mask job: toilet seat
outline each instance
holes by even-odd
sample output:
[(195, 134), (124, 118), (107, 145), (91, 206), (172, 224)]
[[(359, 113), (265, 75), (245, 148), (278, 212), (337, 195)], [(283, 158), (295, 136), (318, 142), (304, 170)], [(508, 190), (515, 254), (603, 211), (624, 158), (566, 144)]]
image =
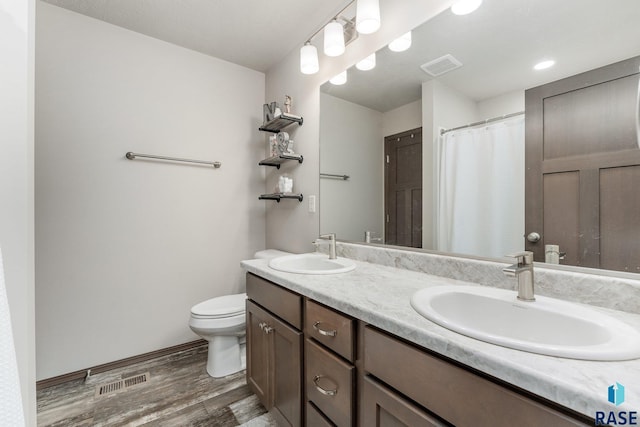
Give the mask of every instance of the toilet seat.
[(193, 318), (206, 319), (217, 319), (226, 318), (244, 315), (245, 311), (246, 298), (246, 294), (241, 294), (229, 295), (213, 298), (197, 304), (191, 308), (191, 314)]

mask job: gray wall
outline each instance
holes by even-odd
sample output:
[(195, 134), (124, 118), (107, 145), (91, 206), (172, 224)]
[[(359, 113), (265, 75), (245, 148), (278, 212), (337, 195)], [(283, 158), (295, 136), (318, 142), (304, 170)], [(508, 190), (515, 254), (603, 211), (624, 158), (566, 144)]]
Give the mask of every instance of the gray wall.
[[(264, 203), (257, 199), (264, 186), (264, 170), (256, 165), (264, 155), (257, 126), (261, 122), (265, 88), (264, 74), (117, 27), (44, 3), (38, 3), (36, 65), (36, 252), (37, 378), (42, 379), (198, 339), (188, 328), (189, 307), (208, 298), (244, 291), (244, 276), (238, 263), (264, 247)], [(126, 151), (221, 161), (221, 169), (125, 159)]]

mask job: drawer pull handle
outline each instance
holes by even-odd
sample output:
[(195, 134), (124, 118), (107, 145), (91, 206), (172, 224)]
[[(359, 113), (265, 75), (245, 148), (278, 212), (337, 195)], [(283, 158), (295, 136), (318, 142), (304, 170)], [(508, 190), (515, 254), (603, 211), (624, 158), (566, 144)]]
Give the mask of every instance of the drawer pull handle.
[(336, 384), (335, 389), (331, 390), (326, 389), (320, 386), (318, 382), (322, 378), (329, 378), (322, 375), (316, 375), (313, 380), (314, 385), (319, 392), (325, 395), (330, 396), (334, 396), (338, 393), (338, 388)]
[(333, 329), (334, 330), (325, 330), (321, 328), (320, 327), (321, 322), (320, 321), (316, 321), (313, 325), (313, 327), (319, 334), (324, 336), (335, 337), (337, 334), (337, 330)]
[(274, 328), (266, 324), (264, 328), (265, 335), (266, 334), (267, 334), (271, 333), (274, 329)]

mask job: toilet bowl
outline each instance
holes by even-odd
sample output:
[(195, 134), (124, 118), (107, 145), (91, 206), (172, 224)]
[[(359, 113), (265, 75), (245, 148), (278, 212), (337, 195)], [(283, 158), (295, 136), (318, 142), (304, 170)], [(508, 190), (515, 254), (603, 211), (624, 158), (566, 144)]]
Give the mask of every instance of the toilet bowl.
[[(246, 294), (242, 293), (213, 298), (195, 305), (191, 309), (189, 324), (191, 330), (209, 343), (207, 364), (206, 368), (209, 375), (215, 378), (219, 378), (235, 373), (244, 369), (244, 347), (246, 331)], [(275, 250), (266, 250), (255, 253), (255, 258), (268, 259), (278, 256), (288, 255), (288, 253)]]
[(209, 299), (192, 307), (189, 325), (193, 332), (209, 342), (207, 370), (210, 376), (217, 378), (227, 376), (243, 369), (240, 345), (240, 338), (245, 336), (246, 323), (245, 306), (246, 294), (235, 294)]

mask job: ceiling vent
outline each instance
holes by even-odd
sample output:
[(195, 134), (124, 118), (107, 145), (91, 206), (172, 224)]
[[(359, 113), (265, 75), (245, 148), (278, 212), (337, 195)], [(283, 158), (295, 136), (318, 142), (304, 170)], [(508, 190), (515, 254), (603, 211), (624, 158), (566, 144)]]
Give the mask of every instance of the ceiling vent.
[(428, 74), (434, 77), (437, 77), (448, 72), (458, 68), (462, 66), (462, 63), (455, 58), (450, 54), (448, 54), (441, 57), (426, 63), (420, 66), (421, 69)]

